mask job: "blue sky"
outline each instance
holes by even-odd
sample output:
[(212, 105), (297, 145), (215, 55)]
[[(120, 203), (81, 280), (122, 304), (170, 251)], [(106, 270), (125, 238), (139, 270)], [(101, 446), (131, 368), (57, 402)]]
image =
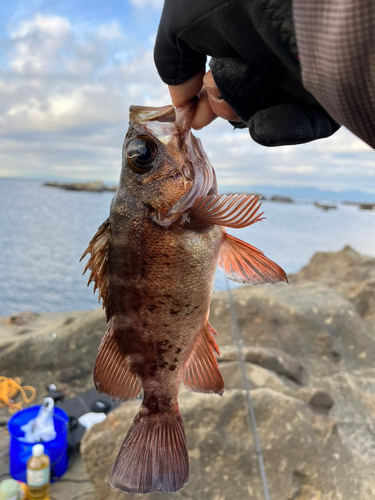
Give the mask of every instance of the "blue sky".
[[(119, 176), (122, 141), (127, 129), (128, 109), (131, 104), (142, 104), (156, 106), (169, 104), (169, 96), (166, 86), (160, 81), (153, 63), (152, 50), (162, 5), (161, 0), (134, 0), (130, 1), (108, 0), (36, 0), (22, 1), (0, 2), (0, 176), (18, 176), (51, 179), (59, 178), (116, 182)], [(278, 148), (265, 148), (254, 143), (245, 131), (233, 131), (230, 125), (222, 120), (217, 120), (198, 134), (218, 174), (219, 186), (243, 185), (308, 186), (335, 191), (353, 189), (375, 193), (375, 158), (372, 150), (346, 130), (341, 130), (331, 138), (304, 145)]]

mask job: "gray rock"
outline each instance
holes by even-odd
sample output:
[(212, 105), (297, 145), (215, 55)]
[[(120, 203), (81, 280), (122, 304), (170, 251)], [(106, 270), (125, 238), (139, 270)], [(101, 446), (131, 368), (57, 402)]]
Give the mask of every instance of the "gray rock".
[(322, 279), (332, 278), (340, 282), (349, 281), (361, 281), (375, 278), (375, 258), (363, 255), (357, 252), (348, 245), (342, 250), (338, 252), (317, 252), (312, 258), (308, 265), (296, 274), (289, 277), (292, 283), (310, 280), (317, 280), (322, 281)]
[(42, 185), (44, 186), (51, 187), (55, 187), (66, 190), (77, 191), (103, 192), (106, 191), (117, 191), (117, 187), (108, 187), (101, 181), (92, 181), (94, 182), (80, 183), (69, 183), (51, 182), (47, 182)]
[[(251, 387), (272, 500), (367, 500), (375, 497), (375, 368), (375, 259), (362, 256), (347, 246), (342, 252), (317, 254), (306, 268), (292, 277), (290, 286), (284, 285), (239, 288), (232, 291), (238, 322), (243, 338), (244, 367)], [(221, 350), (220, 367), (226, 382), (226, 391), (222, 397), (181, 392), (180, 405), (185, 424), (191, 463), (191, 478), (188, 486), (172, 496), (192, 500), (246, 498), (263, 499), (261, 484), (252, 436), (248, 428), (241, 373), (237, 350), (232, 337), (232, 322), (226, 292), (216, 292), (212, 300), (210, 321), (218, 333), (217, 339)], [(22, 377), (22, 384), (36, 386), (42, 400), (45, 384), (53, 382), (71, 396), (92, 387), (92, 370), (97, 349), (105, 330), (104, 312), (99, 311), (40, 315), (20, 326), (6, 318), (0, 318), (0, 357), (1, 375)], [(106, 422), (92, 428), (83, 441), (82, 451), (88, 474), (100, 499), (123, 499), (125, 494), (109, 488), (108, 477), (119, 448), (140, 403), (136, 401), (124, 404), (109, 416)], [(152, 493), (149, 498), (164, 498), (166, 494)]]
[[(294, 358), (281, 349), (260, 347), (246, 347), (243, 349), (244, 361), (258, 365), (284, 376), (300, 384), (303, 383), (307, 376), (303, 366)], [(236, 347), (229, 346), (225, 346), (221, 351), (221, 355), (219, 359), (220, 363), (233, 360), (238, 360), (238, 352)]]
[[(106, 329), (106, 322), (104, 312), (100, 309), (94, 311), (81, 311), (72, 313), (48, 314), (42, 314), (27, 326), (31, 331), (17, 336), (18, 326), (11, 324), (5, 317), (0, 324), (0, 359), (1, 375), (10, 378), (20, 377), (22, 385), (33, 386), (36, 390), (38, 398), (31, 404), (40, 403), (47, 394), (46, 385), (53, 383), (70, 398), (89, 389), (93, 386), (92, 373), (98, 347)], [(10, 415), (7, 408), (0, 408), (0, 423), (8, 420)], [(71, 317), (71, 321), (65, 325), (67, 317)]]
[[(256, 389), (252, 393), (271, 497), (278, 500), (303, 499), (354, 499), (367, 500), (375, 495), (375, 481), (373, 477), (371, 464), (357, 458), (356, 453), (347, 446), (337, 429), (338, 424), (327, 416), (314, 414), (305, 402), (269, 389)], [(152, 500), (161, 498), (208, 499), (240, 499), (244, 498), (263, 499), (263, 495), (254, 443), (247, 424), (245, 396), (242, 390), (226, 391), (222, 399), (212, 395), (195, 394), (185, 392), (180, 395), (180, 405), (186, 429), (191, 473), (190, 482), (182, 491), (172, 494), (152, 493), (147, 496)], [(106, 421), (93, 427), (86, 435), (82, 444), (82, 454), (88, 476), (94, 484), (98, 500), (112, 500), (124, 498), (124, 493), (110, 488), (108, 478), (119, 448), (140, 402), (130, 402), (122, 405), (109, 416)], [(126, 498), (141, 498), (140, 495), (127, 494)]]
[[(371, 367), (375, 354), (375, 346), (371, 327), (361, 318), (352, 302), (338, 291), (320, 283), (309, 282), (295, 285), (267, 285), (260, 287), (240, 287), (232, 291), (239, 326), (242, 332), (245, 347), (275, 348), (283, 351), (295, 360), (295, 368), (302, 364), (312, 386), (322, 376), (332, 374), (340, 371)], [(213, 298), (210, 321), (218, 333), (218, 346), (233, 345), (229, 313), (229, 306), (225, 304), (226, 294), (218, 291)], [(276, 371), (276, 365), (272, 368)]]

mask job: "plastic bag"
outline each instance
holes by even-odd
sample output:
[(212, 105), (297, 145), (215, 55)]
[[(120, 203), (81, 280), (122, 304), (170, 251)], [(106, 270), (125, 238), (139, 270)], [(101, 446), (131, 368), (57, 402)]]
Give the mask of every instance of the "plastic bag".
[(55, 439), (56, 433), (53, 420), (54, 406), (54, 400), (50, 397), (45, 398), (37, 416), (26, 424), (20, 427), (25, 434), (26, 437), (17, 439), (30, 443), (51, 441)]

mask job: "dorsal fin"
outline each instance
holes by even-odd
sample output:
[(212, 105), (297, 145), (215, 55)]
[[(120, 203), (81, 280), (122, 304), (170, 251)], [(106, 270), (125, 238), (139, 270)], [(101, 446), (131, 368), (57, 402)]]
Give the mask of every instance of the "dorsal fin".
[(109, 312), (110, 310), (109, 289), (107, 277), (107, 272), (108, 252), (111, 235), (109, 217), (99, 228), (97, 232), (91, 240), (87, 248), (80, 259), (80, 261), (88, 254), (90, 253), (90, 257), (84, 269), (83, 274), (88, 270), (92, 270), (87, 285), (94, 281), (94, 285), (93, 294), (98, 288), (99, 292), (99, 303), (102, 298), (103, 305), (106, 309), (107, 315), (107, 319), (110, 315)]

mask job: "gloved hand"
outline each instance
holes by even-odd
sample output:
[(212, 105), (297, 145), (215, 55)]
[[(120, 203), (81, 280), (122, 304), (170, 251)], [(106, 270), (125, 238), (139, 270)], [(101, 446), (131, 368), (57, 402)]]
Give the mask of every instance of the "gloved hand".
[(169, 85), (180, 85), (204, 69), (207, 55), (212, 56), (210, 64), (214, 80), (223, 99), (229, 104), (242, 122), (230, 122), (238, 128), (248, 127), (250, 134), (255, 141), (266, 146), (297, 144), (307, 142), (332, 135), (340, 127), (302, 86), (301, 77), (292, 19), (291, 0), (165, 0), (154, 51), (155, 64), (163, 81)]

